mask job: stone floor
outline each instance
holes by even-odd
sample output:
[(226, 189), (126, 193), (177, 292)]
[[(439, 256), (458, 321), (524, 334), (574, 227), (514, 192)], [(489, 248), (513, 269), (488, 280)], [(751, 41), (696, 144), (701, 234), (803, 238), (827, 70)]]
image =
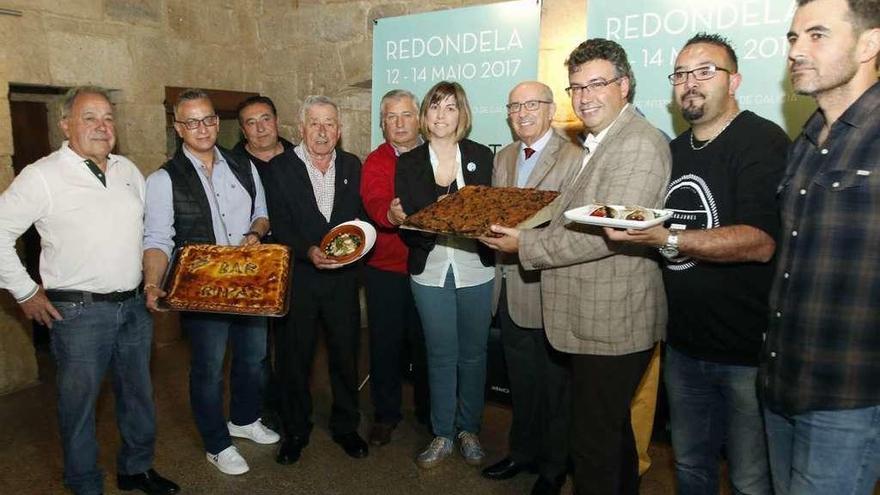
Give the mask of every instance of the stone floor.
[[(189, 409), (187, 388), (188, 348), (183, 341), (154, 350), (153, 373), (158, 419), (158, 435), (155, 466), (159, 472), (179, 483), (186, 494), (273, 494), (278, 493), (323, 494), (528, 494), (535, 476), (521, 475), (511, 480), (499, 482), (482, 479), (478, 470), (466, 465), (458, 455), (431, 471), (420, 470), (413, 462), (413, 456), (431, 439), (424, 428), (413, 420), (411, 406), (407, 408), (405, 420), (396, 431), (391, 445), (371, 449), (368, 459), (353, 460), (331, 441), (326, 425), (330, 406), (330, 395), (324, 357), (319, 353), (313, 380), (316, 412), (315, 430), (300, 462), (289, 467), (274, 463), (275, 447), (258, 445), (238, 439), (236, 444), (251, 466), (251, 472), (239, 477), (226, 476), (207, 464)], [(0, 494), (64, 494), (61, 478), (62, 464), (57, 428), (51, 357), (40, 351), (41, 385), (0, 398)], [(98, 434), (101, 445), (100, 463), (108, 473), (114, 473), (115, 454), (120, 441), (115, 427), (112, 391), (107, 383), (98, 406)], [(506, 453), (506, 433), (512, 416), (507, 407), (489, 403), (486, 407), (481, 438), (492, 462)], [(672, 453), (668, 444), (656, 443), (650, 449), (655, 463), (642, 480), (641, 494), (673, 494)], [(110, 475), (105, 483), (107, 493), (119, 493)], [(368, 384), (361, 393), (361, 403), (368, 411)], [(366, 414), (360, 431), (366, 436), (369, 425)], [(572, 493), (570, 480), (562, 493)], [(407, 389), (407, 403), (412, 403)]]

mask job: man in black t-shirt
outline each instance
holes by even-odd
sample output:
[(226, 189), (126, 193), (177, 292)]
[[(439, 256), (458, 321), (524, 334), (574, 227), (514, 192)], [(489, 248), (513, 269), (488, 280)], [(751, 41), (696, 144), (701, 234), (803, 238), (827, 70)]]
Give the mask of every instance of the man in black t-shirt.
[(278, 126), (277, 111), (274, 103), (268, 96), (251, 96), (240, 103), (237, 110), (240, 127), (243, 137), (232, 150), (251, 160), (259, 172), (276, 156), (286, 150), (295, 147), (292, 143), (278, 135)]
[[(257, 169), (267, 195), (270, 191), (265, 182), (266, 170), (271, 159), (295, 145), (278, 135), (278, 127), (277, 110), (273, 101), (268, 96), (251, 96), (240, 103), (237, 110), (238, 118), (243, 137), (232, 150), (233, 154), (250, 161)], [(272, 343), (275, 337), (274, 322), (270, 320), (266, 359), (264, 365), (265, 372), (263, 400), (262, 421), (270, 428), (277, 431), (281, 426), (278, 414), (280, 407), (280, 400), (277, 377), (272, 362)], [(264, 243), (273, 243), (274, 239), (270, 231), (263, 240)]]
[(668, 395), (679, 493), (718, 493), (719, 451), (725, 444), (733, 493), (772, 493), (762, 415), (756, 392), (757, 365), (768, 316), (767, 298), (772, 276), (772, 260), (779, 224), (774, 192), (783, 172), (789, 139), (779, 126), (748, 111), (740, 111), (734, 95), (741, 82), (734, 51), (723, 37), (701, 33), (690, 39), (677, 57), (674, 72), (669, 77), (682, 116), (693, 126), (671, 142), (673, 168), (665, 206), (674, 212), (668, 227), (659, 226), (642, 231), (605, 229), (610, 240), (657, 246), (667, 261), (664, 272), (669, 312), (664, 378)]

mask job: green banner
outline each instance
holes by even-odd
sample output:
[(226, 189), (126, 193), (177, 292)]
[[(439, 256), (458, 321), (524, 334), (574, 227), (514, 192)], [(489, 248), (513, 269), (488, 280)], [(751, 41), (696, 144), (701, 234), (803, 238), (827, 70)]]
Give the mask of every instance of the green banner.
[(786, 62), (788, 47), (787, 34), (796, 5), (794, 0), (633, 0), (603, 1), (588, 1), (587, 30), (589, 37), (607, 38), (620, 43), (626, 50), (637, 80), (636, 105), (654, 125), (670, 135), (677, 135), (688, 127), (672, 104), (672, 88), (666, 77), (673, 71), (675, 59), (684, 43), (697, 32), (718, 33), (729, 39), (737, 54), (743, 81), (736, 95), (741, 107), (777, 123), (792, 135), (796, 135), (809, 114), (815, 108), (810, 100), (793, 94), (787, 77)]
[(399, 88), (413, 92), (420, 100), (433, 85), (444, 80), (460, 82), (467, 94), (473, 114), (473, 126), (468, 138), (496, 149), (512, 140), (506, 117), (507, 93), (517, 82), (537, 79), (540, 20), (540, 4), (534, 0), (524, 0), (389, 18), (377, 19), (373, 34), (372, 122), (372, 146), (378, 146), (383, 140), (379, 123), (379, 104), (382, 96), (389, 90)]

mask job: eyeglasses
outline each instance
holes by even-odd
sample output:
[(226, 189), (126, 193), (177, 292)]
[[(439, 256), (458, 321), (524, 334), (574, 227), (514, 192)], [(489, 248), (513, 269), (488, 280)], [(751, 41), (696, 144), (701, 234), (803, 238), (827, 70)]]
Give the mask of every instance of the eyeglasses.
[(535, 111), (539, 109), (541, 104), (552, 104), (552, 101), (536, 100), (531, 100), (523, 102), (515, 102), (507, 104), (506, 107), (509, 114), (517, 113), (523, 108), (528, 111)]
[(686, 71), (678, 71), (674, 72), (667, 77), (672, 85), (680, 85), (686, 83), (689, 75), (692, 74), (696, 80), (701, 81), (708, 80), (714, 78), (719, 71), (723, 71), (731, 74), (730, 70), (711, 64)]
[(175, 120), (175, 124), (176, 123), (184, 125), (186, 129), (190, 130), (194, 130), (198, 128), (201, 124), (207, 127), (212, 127), (217, 125), (219, 121), (219, 116), (215, 115), (209, 115), (201, 119), (189, 119), (182, 121)]
[(585, 91), (588, 94), (598, 91), (613, 83), (617, 82), (624, 77), (620, 76), (607, 81), (598, 81), (584, 85), (572, 85), (564, 89), (569, 96), (570, 97)]

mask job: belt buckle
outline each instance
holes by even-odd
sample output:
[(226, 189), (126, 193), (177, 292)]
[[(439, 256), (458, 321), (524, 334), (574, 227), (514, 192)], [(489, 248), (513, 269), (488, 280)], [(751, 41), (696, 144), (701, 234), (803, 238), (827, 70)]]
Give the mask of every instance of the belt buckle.
[(86, 291), (82, 291), (81, 294), (82, 301), (80, 301), (84, 304), (90, 304), (94, 303), (93, 294), (90, 292)]

